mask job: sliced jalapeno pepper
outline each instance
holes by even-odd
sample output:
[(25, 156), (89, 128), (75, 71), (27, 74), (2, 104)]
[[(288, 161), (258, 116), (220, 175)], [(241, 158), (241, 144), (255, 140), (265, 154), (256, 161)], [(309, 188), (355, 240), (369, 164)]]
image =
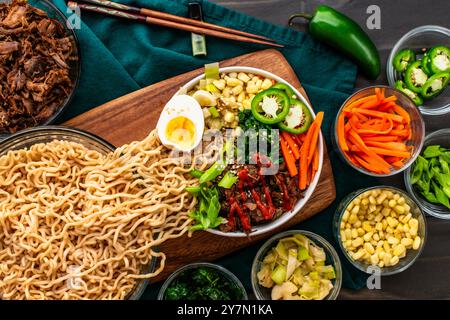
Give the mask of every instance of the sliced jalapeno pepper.
[(255, 118), (259, 121), (266, 124), (275, 124), (280, 122), (284, 120), (287, 115), (289, 111), (290, 104), (290, 100), (287, 94), (283, 90), (270, 88), (259, 93), (252, 99), (251, 108), (252, 113)]
[(445, 89), (449, 82), (450, 78), (450, 72), (443, 72), (435, 74), (429, 78), (423, 86), (422, 88), (421, 95), (422, 95), (424, 99), (429, 99), (433, 98), (441, 93)]
[(425, 53), (422, 59), (421, 60), (421, 66), (423, 71), (429, 76), (430, 76), (434, 73), (431, 71), (430, 64), (430, 57), (428, 53)]
[(285, 91), (289, 98), (290, 99), (296, 99), (298, 98), (295, 93), (293, 89), (289, 86), (283, 83), (276, 83), (276, 84), (271, 87), (271, 88), (278, 89)]
[(423, 100), (419, 94), (414, 92), (406, 87), (404, 82), (401, 80), (397, 80), (395, 84), (395, 88), (407, 95), (417, 106), (421, 106), (423, 104)]
[(310, 112), (306, 105), (299, 100), (291, 99), (290, 105), (289, 112), (285, 119), (278, 123), (279, 128), (290, 133), (295, 134), (300, 134), (305, 132), (310, 126), (312, 121), (312, 117)]
[(408, 66), (405, 73), (405, 81), (406, 85), (408, 88), (416, 93), (420, 93), (422, 91), (422, 87), (428, 79), (427, 75), (423, 70), (421, 65), (421, 61), (419, 60), (420, 61), (416, 61)]
[(446, 72), (450, 72), (450, 50), (448, 47), (444, 46), (436, 46), (429, 51), (430, 65), (429, 65), (432, 72), (435, 73)]
[(404, 49), (400, 51), (394, 56), (393, 63), (393, 67), (399, 72), (403, 72), (407, 69), (408, 65), (415, 61), (415, 52), (410, 49)]

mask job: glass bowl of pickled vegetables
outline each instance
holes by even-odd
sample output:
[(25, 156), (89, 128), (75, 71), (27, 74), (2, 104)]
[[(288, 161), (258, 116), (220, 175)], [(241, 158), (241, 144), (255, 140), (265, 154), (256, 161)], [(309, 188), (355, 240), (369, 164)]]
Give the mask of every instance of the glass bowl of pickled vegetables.
[(333, 221), (333, 233), (345, 256), (357, 269), (369, 274), (390, 275), (399, 273), (410, 267), (420, 255), (425, 245), (427, 233), (425, 214), (413, 199), (409, 197), (407, 193), (397, 188), (385, 186), (377, 186), (358, 190), (350, 194), (342, 200), (337, 209)]
[(290, 230), (276, 235), (263, 244), (253, 261), (251, 279), (254, 293), (257, 299), (262, 300), (333, 300), (337, 298), (341, 287), (342, 279), (342, 272), (341, 265), (338, 255), (332, 246), (322, 237), (311, 232), (300, 230)]
[(412, 164), (419, 154), (424, 141), (425, 131), (425, 124), (417, 106), (404, 94), (397, 89), (385, 86), (375, 86), (361, 89), (348, 98), (341, 107), (333, 124), (333, 137), (332, 141), (334, 148), (343, 161), (361, 173), (377, 177), (385, 177), (394, 175), (406, 169)]
[(426, 136), (423, 150), (412, 166), (405, 171), (404, 175), (404, 179), (406, 187), (411, 196), (426, 213), (432, 216), (442, 219), (450, 219), (450, 129), (446, 128), (431, 133)]
[(422, 113), (428, 115), (438, 115), (450, 112), (450, 91), (449, 87), (450, 79), (450, 29), (444, 27), (431, 25), (426, 25), (414, 29), (405, 34), (394, 46), (387, 61), (387, 74), (389, 85), (398, 89), (407, 95), (419, 108)]

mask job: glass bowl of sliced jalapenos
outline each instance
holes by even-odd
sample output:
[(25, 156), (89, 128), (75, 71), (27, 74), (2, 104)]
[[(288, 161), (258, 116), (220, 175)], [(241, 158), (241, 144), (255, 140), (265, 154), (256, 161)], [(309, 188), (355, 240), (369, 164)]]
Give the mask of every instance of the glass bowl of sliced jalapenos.
[(432, 216), (442, 219), (450, 219), (450, 129), (446, 128), (428, 134), (425, 139), (423, 150), (412, 166), (405, 171), (404, 176), (405, 185), (408, 191), (424, 212)]
[(439, 26), (428, 25), (416, 28), (405, 34), (395, 45), (390, 54), (387, 64), (387, 74), (389, 85), (396, 88), (406, 94), (419, 108), (422, 114), (429, 115), (440, 115), (450, 112), (450, 29)]

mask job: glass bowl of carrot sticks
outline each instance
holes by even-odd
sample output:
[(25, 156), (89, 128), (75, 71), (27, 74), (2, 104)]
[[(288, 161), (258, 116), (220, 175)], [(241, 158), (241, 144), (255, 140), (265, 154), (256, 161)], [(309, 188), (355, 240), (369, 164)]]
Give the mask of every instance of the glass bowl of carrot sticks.
[(333, 126), (333, 137), (332, 141), (335, 149), (343, 161), (358, 171), (371, 176), (382, 177), (392, 176), (408, 168), (418, 156), (423, 146), (425, 133), (425, 125), (419, 110), (412, 100), (397, 89), (385, 86), (376, 86), (362, 89), (351, 96), (345, 101), (339, 111)]

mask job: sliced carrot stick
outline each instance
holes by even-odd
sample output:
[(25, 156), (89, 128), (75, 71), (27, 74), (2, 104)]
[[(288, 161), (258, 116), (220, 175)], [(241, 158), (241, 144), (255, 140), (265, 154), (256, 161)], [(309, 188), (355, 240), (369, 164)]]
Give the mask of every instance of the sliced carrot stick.
[(393, 156), (403, 158), (409, 158), (411, 154), (409, 152), (405, 151), (391, 150), (375, 147), (367, 147), (374, 152), (379, 155), (389, 156)]
[(388, 149), (396, 150), (401, 151), (407, 151), (407, 148), (405, 144), (400, 142), (385, 142), (367, 141), (366, 139), (365, 144), (368, 146), (381, 148)]
[(377, 103), (381, 102), (383, 98), (382, 91), (381, 93), (381, 88), (377, 88), (379, 87), (375, 88), (375, 94), (377, 99)]
[(376, 99), (376, 95), (370, 95), (356, 100), (346, 106), (343, 110), (347, 111), (353, 109), (353, 108), (358, 106), (372, 99)]
[(291, 176), (292, 177), (297, 175), (298, 173), (294, 156), (293, 155), (290, 151), (287, 143), (283, 136), (280, 136), (280, 143), (282, 151), (283, 156), (286, 163), (286, 165)]
[(297, 144), (293, 139), (290, 134), (284, 131), (281, 133), (283, 138), (287, 143), (295, 159), (298, 160), (300, 157), (300, 150)]
[(402, 158), (389, 156), (387, 156), (383, 158), (387, 161), (387, 162), (391, 164), (395, 162), (402, 161)]
[(378, 173), (382, 173), (382, 170), (380, 170), (372, 165), (361, 158), (355, 155), (354, 158), (358, 164), (367, 170), (373, 172)]
[(374, 162), (374, 158), (371, 157), (366, 154), (362, 153), (359, 156), (372, 166), (378, 173), (386, 173), (386, 174), (390, 173), (390, 167), (389, 163), (387, 167), (381, 166), (375, 161)]
[(394, 102), (397, 101), (397, 97), (393, 95), (392, 96), (385, 98), (382, 99), (381, 104), (385, 104), (390, 102)]
[(400, 168), (404, 166), (404, 162), (402, 161), (395, 161), (397, 162), (393, 162), (392, 165), (393, 166), (396, 168)]
[(312, 134), (311, 140), (311, 144), (308, 153), (308, 167), (312, 161), (314, 154), (314, 153), (317, 148), (318, 140), (320, 133), (322, 122), (323, 122), (324, 114), (323, 112), (319, 112), (316, 116), (314, 122), (316, 125)]
[(396, 104), (394, 104), (393, 109), (396, 113), (402, 117), (409, 126), (410, 123), (410, 117), (407, 111), (403, 109), (403, 108)]
[(315, 130), (316, 125), (317, 127), (317, 123), (314, 121), (309, 128), (305, 139), (303, 143), (302, 148), (300, 152), (300, 165), (299, 182), (299, 186), (300, 190), (302, 190), (306, 189), (307, 183), (308, 158), (309, 150), (311, 146), (311, 142), (313, 133)]
[(381, 135), (374, 135), (372, 136), (368, 136), (364, 138), (364, 140), (367, 144), (368, 141), (379, 142), (396, 142), (398, 137), (397, 136)]
[(350, 131), (350, 135), (349, 138), (356, 146), (360, 148), (362, 152), (363, 152), (370, 157), (373, 161), (373, 163), (375, 163), (380, 167), (385, 169), (389, 169), (389, 165), (385, 160), (372, 150), (369, 149), (365, 144), (361, 138), (362, 137), (359, 137), (357, 133), (353, 131)]
[(314, 156), (312, 166), (314, 173), (318, 171), (319, 165), (319, 149), (317, 148), (314, 154)]
[(337, 130), (338, 142), (339, 145), (343, 151), (348, 151), (348, 146), (346, 142), (345, 133), (345, 119), (343, 114), (340, 114), (338, 118)]
[(386, 117), (396, 122), (402, 123), (404, 120), (402, 116), (385, 112), (383, 112), (372, 110), (357, 108), (356, 108), (351, 111), (353, 112), (357, 112), (367, 116), (371, 116), (381, 118)]

